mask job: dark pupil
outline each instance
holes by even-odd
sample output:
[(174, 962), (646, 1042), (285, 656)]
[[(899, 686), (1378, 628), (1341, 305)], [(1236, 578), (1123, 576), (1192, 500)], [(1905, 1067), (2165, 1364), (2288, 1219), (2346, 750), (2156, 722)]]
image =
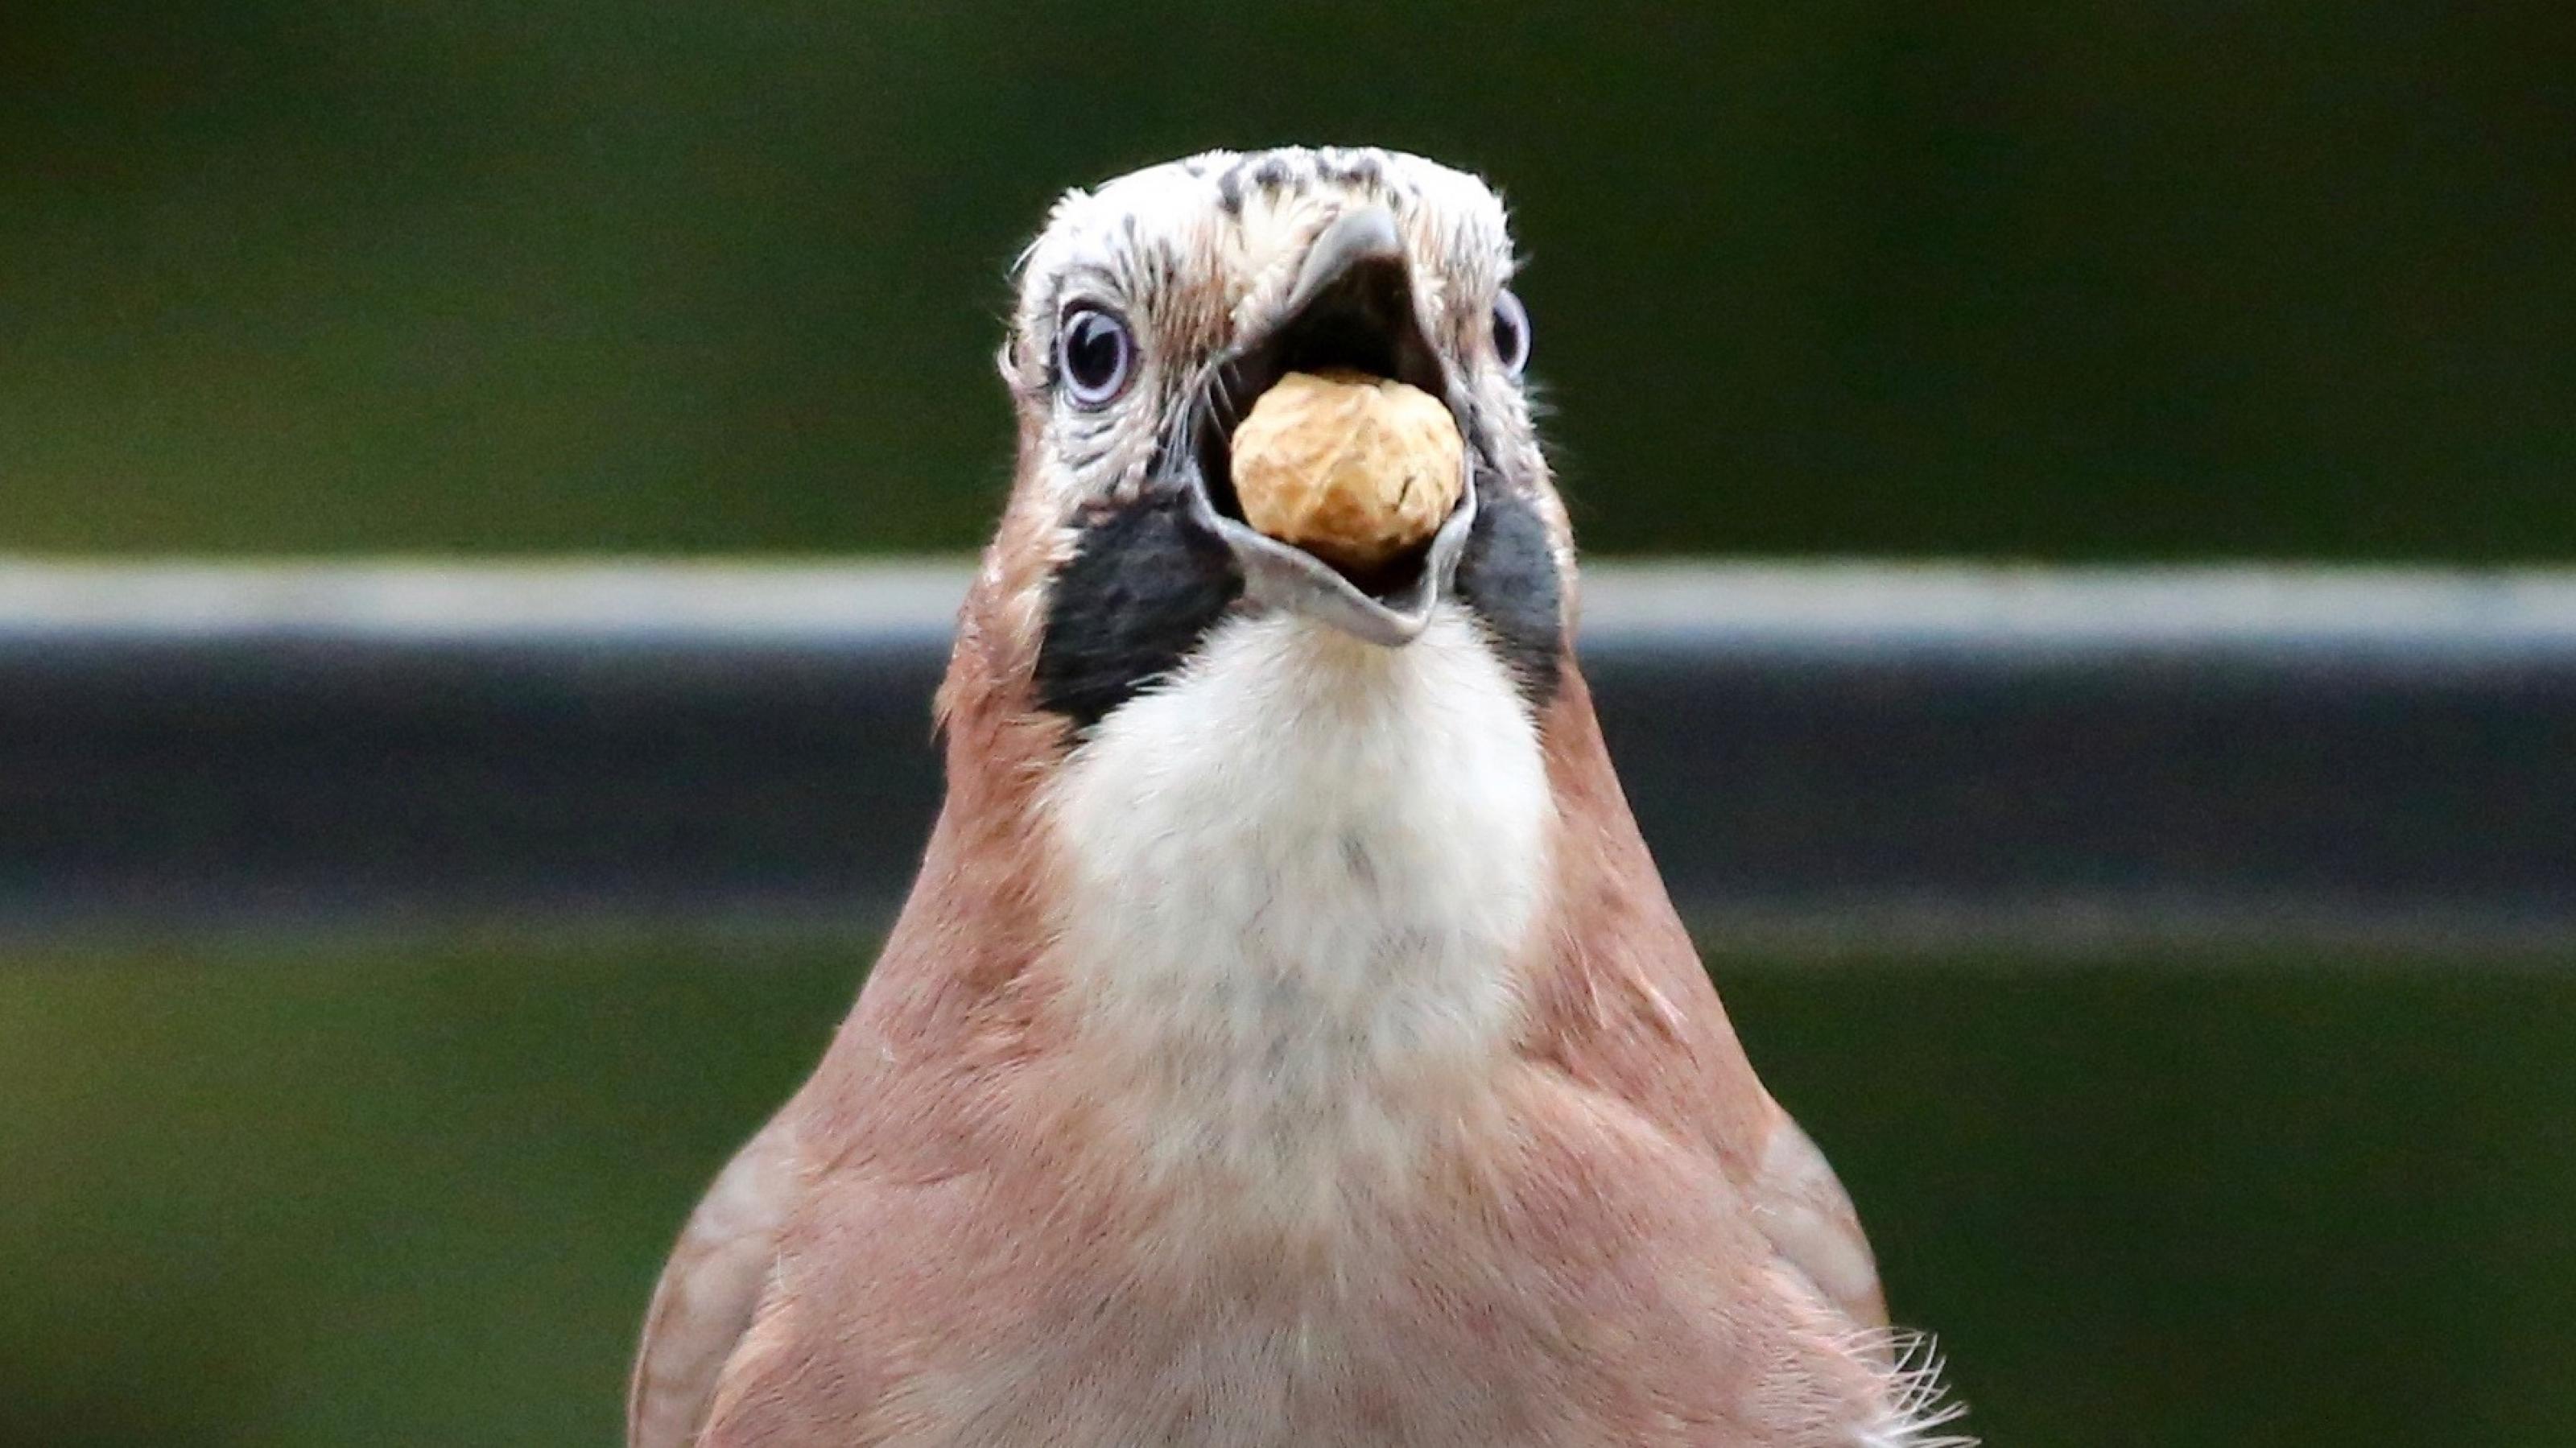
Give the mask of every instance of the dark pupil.
[(1087, 312), (1078, 315), (1070, 322), (1064, 346), (1065, 364), (1072, 382), (1082, 391), (1097, 392), (1115, 384), (1124, 365), (1125, 337), (1117, 325), (1100, 314)]

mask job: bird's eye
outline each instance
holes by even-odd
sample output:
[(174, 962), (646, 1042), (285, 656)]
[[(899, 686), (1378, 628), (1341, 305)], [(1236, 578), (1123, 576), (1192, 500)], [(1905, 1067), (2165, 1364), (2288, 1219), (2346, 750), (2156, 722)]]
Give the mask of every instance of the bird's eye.
[(1507, 371), (1516, 375), (1523, 371), (1529, 359), (1532, 340), (1530, 322), (1526, 309), (1514, 293), (1507, 289), (1498, 293), (1492, 317), (1493, 338), (1497, 356)]
[(1059, 369), (1069, 396), (1079, 407), (1102, 408), (1125, 391), (1135, 372), (1136, 346), (1128, 324), (1114, 313), (1095, 307), (1081, 307), (1067, 314), (1058, 332), (1057, 346)]

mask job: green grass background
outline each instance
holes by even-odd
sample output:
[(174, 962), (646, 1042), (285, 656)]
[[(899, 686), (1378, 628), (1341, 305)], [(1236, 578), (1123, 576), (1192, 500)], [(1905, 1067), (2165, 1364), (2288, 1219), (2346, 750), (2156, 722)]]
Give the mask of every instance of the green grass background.
[[(626, 1356), (660, 1253), (706, 1177), (810, 1067), (860, 978), (864, 949), (711, 944), (248, 959), (172, 952), (23, 964), (0, 975), (0, 1282), (0, 1443), (29, 1448), (614, 1442)], [(2576, 1441), (2576, 1251), (2565, 1208), (2576, 1185), (2576, 978), (2458, 961), (2351, 976), (2301, 959), (1996, 964), (1973, 961), (1722, 961), (1716, 969), (1760, 1069), (1829, 1150), (1872, 1227), (1900, 1313), (1944, 1331), (1960, 1385), (1994, 1444), (2178, 1445), (2337, 1444), (2402, 1437), (2549, 1448)]]

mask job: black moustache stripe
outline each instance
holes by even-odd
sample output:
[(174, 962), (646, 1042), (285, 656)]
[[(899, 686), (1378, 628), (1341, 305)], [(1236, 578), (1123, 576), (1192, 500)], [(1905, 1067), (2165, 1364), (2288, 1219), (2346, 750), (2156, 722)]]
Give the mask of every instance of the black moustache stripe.
[(1184, 497), (1166, 491), (1126, 507), (1084, 518), (1074, 556), (1055, 574), (1035, 673), (1039, 705), (1068, 719), (1078, 729), (1087, 728), (1183, 663), (1243, 589), (1242, 578), (1226, 545), (1190, 522)]
[(1457, 567), (1453, 594), (1479, 617), (1534, 711), (1545, 709), (1560, 685), (1564, 639), (1563, 588), (1548, 526), (1527, 494), (1489, 477), (1488, 485), (1479, 491), (1479, 512)]

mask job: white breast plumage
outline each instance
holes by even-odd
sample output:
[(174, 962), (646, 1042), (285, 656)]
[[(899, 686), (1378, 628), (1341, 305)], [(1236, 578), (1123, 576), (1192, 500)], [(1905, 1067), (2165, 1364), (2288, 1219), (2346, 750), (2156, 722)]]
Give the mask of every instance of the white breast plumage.
[(1535, 728), (1507, 670), (1465, 615), (1446, 611), (1413, 646), (1388, 651), (1305, 620), (1276, 616), (1228, 620), (1178, 675), (1112, 713), (1076, 751), (1058, 782), (1051, 813), (1073, 877), (1061, 946), (1083, 1031), (1134, 1064), (1128, 1078), (1152, 1156), (1169, 1163), (1220, 1164), (1287, 1202), (1322, 1192), (1370, 1161), (1399, 1167), (1411, 1149), (1421, 1091), (1474, 1073), (1506, 1044), (1519, 1007), (1512, 967), (1542, 907), (1552, 806)]

